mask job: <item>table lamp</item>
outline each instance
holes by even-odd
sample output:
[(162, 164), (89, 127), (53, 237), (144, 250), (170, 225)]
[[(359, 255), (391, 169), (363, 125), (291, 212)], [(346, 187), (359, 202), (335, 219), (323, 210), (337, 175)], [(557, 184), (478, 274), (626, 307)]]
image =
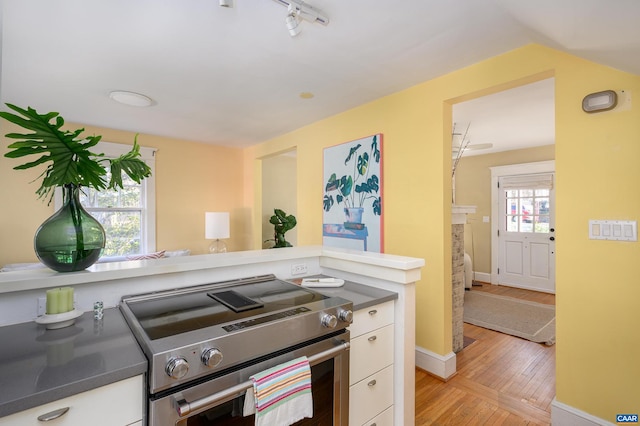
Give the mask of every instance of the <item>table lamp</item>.
[(229, 238), (230, 234), (229, 212), (205, 212), (205, 238), (215, 240), (210, 246), (209, 249), (210, 253), (223, 253), (227, 251), (226, 244), (219, 239)]

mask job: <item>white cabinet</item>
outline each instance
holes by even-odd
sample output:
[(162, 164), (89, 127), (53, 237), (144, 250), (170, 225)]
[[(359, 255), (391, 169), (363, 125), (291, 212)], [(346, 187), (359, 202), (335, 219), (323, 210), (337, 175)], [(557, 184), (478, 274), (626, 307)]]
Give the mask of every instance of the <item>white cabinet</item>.
[(351, 334), (350, 363), (350, 397), (349, 424), (353, 426), (380, 426), (393, 424), (393, 413), (394, 377), (393, 373), (394, 351), (394, 329), (393, 325), (394, 313), (393, 300), (354, 312), (353, 324), (350, 326)]
[[(131, 378), (65, 398), (4, 417), (0, 419), (0, 426), (40, 426), (44, 425), (67, 426), (120, 426), (141, 425), (143, 416), (143, 395), (144, 389), (143, 376), (139, 375)], [(37, 420), (41, 416), (51, 416), (59, 410), (64, 411), (65, 407), (69, 409), (55, 420), (45, 421)]]
[(374, 418), (366, 422), (363, 426), (393, 426), (394, 422), (394, 414), (393, 405), (386, 410)]

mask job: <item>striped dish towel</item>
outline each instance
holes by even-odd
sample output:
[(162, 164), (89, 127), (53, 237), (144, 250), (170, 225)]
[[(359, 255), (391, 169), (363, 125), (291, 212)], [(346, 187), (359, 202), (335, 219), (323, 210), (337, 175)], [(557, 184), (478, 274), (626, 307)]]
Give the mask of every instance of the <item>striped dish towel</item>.
[(253, 383), (253, 388), (248, 390), (245, 397), (244, 415), (255, 414), (255, 426), (288, 426), (306, 417), (313, 418), (313, 404), (311, 388), (311, 371), (307, 357), (301, 357), (250, 376)]

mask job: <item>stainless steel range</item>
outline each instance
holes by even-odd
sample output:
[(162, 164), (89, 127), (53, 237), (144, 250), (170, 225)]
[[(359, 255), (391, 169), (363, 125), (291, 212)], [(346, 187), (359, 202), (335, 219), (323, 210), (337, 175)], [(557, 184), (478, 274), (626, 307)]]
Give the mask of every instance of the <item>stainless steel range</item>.
[(295, 424), (332, 425), (348, 425), (348, 363), (349, 333), (347, 328), (352, 319), (352, 303), (342, 298), (325, 296), (310, 289), (276, 279), (273, 275), (261, 276), (146, 294), (122, 297), (120, 309), (149, 360), (148, 387), (149, 398), (148, 425), (196, 425), (255, 424), (253, 416), (243, 417), (242, 408), (245, 391), (252, 386), (251, 375), (300, 356), (307, 356), (311, 365), (314, 406), (314, 417)]

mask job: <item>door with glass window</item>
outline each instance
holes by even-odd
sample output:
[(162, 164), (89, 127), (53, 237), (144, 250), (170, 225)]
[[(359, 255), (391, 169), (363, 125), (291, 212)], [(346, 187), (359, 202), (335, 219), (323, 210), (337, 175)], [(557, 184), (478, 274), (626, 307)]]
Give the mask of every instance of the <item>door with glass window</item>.
[(555, 232), (554, 223), (555, 201), (553, 184), (554, 180), (554, 172), (531, 175), (505, 176), (499, 177), (499, 216), (498, 239), (499, 246), (498, 267), (498, 276), (499, 284), (525, 288), (539, 291), (555, 293)]

